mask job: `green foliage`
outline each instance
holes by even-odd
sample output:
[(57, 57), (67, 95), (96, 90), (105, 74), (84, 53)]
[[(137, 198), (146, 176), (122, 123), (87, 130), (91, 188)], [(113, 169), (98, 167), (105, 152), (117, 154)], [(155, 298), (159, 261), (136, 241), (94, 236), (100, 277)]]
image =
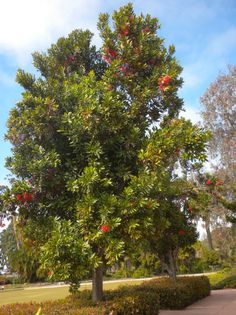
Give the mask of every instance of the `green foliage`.
[(139, 267), (133, 272), (132, 277), (135, 278), (150, 277), (154, 274), (147, 268), (143, 267)]
[(50, 279), (54, 280), (70, 282), (71, 286), (70, 290), (73, 292), (79, 288), (79, 283), (80, 279), (81, 279), (89, 274), (89, 266), (92, 264), (91, 259), (92, 255), (91, 250), (88, 243), (84, 242), (81, 238), (77, 227), (69, 221), (56, 220), (55, 219), (51, 236), (47, 243), (42, 247), (42, 260), (42, 264), (41, 268), (49, 271), (48, 275)]
[(230, 276), (224, 279), (212, 286), (212, 289), (215, 290), (229, 288), (236, 289), (236, 275), (231, 275), (233, 276)]
[(211, 271), (221, 267), (222, 265), (222, 261), (220, 257), (220, 253), (214, 250), (210, 250), (210, 249), (200, 242), (199, 242), (195, 244), (195, 247), (196, 249), (202, 265), (203, 271)]
[(236, 270), (235, 268), (231, 269), (230, 268), (226, 268), (222, 270), (217, 272), (218, 273), (208, 275), (209, 281), (210, 279), (211, 288), (216, 290), (217, 289), (232, 288), (236, 288)]

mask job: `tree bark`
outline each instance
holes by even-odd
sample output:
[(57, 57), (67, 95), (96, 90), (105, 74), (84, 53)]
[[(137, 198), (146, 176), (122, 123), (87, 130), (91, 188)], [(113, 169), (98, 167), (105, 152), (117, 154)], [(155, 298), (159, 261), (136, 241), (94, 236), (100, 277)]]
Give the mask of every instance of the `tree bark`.
[(205, 220), (205, 227), (207, 236), (208, 246), (210, 250), (214, 250), (212, 239), (210, 228), (210, 225), (209, 220)]
[(164, 267), (168, 273), (169, 277), (173, 280), (176, 281), (176, 259), (173, 250), (169, 250), (166, 254), (164, 258), (163, 263)]
[(169, 271), (168, 271), (170, 278), (174, 280), (175, 282), (176, 280), (176, 260), (174, 256), (174, 254), (172, 250), (169, 250), (168, 254), (169, 262)]
[(102, 300), (103, 296), (103, 264), (101, 263), (96, 269), (95, 268), (93, 272), (92, 287), (92, 298), (93, 302), (97, 302)]

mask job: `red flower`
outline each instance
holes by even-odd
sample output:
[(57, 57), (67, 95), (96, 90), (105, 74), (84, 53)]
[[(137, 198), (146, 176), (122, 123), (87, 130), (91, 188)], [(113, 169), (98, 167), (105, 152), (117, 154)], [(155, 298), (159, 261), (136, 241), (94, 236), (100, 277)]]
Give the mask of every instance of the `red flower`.
[(156, 62), (156, 60), (154, 59), (150, 59), (147, 63), (150, 65), (154, 65)]
[(107, 62), (109, 65), (111, 63), (111, 59), (106, 55), (104, 55), (103, 58), (103, 60)]
[(223, 185), (223, 183), (220, 179), (220, 181), (218, 181), (217, 180), (216, 185)]
[(150, 29), (147, 27), (143, 29), (142, 30), (143, 33), (147, 33), (150, 32)]
[(73, 55), (70, 55), (67, 60), (69, 62), (74, 62), (76, 59), (77, 58)]
[(129, 19), (130, 21), (134, 21), (135, 18), (134, 15), (131, 15)]
[(31, 193), (24, 193), (24, 200), (27, 201), (31, 201), (33, 198), (33, 194)]
[(129, 32), (129, 26), (130, 26), (128, 22), (127, 22), (124, 27), (121, 28), (120, 34), (124, 36), (128, 36)]
[(123, 65), (118, 69), (126, 76), (128, 76), (130, 72), (129, 70), (129, 66), (127, 63)]
[(52, 272), (54, 271), (49, 271), (48, 273), (48, 277), (52, 277), (54, 273)]
[(109, 232), (110, 230), (110, 226), (106, 224), (101, 226), (101, 231), (105, 233)]
[(164, 76), (159, 78), (158, 83), (159, 87), (162, 91), (166, 91), (164, 90), (168, 89), (168, 85), (171, 79), (172, 78), (168, 75), (166, 75)]
[(211, 181), (210, 179), (206, 181), (206, 185), (211, 185), (212, 183), (212, 179)]
[(164, 75), (166, 76), (160, 77), (158, 81), (159, 85), (168, 85), (171, 80), (171, 77), (168, 75)]
[(16, 197), (17, 201), (21, 201), (22, 197), (22, 195), (21, 194), (17, 194)]
[(107, 46), (105, 49), (104, 47), (104, 51), (105, 51), (108, 56), (109, 54), (112, 58), (116, 58), (118, 54), (116, 50), (108, 48)]
[(185, 235), (185, 231), (182, 229), (181, 228), (178, 232), (179, 235), (181, 236)]
[(124, 29), (122, 32), (122, 33), (124, 36), (128, 36), (129, 32), (129, 30), (128, 29)]
[(116, 58), (118, 54), (115, 50), (109, 50), (109, 54), (110, 54), (112, 58)]

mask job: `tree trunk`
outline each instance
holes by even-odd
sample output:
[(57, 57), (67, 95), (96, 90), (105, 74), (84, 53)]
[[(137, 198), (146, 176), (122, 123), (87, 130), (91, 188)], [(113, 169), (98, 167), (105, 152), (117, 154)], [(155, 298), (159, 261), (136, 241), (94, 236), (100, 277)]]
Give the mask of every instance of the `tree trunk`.
[(92, 298), (93, 302), (97, 302), (102, 300), (103, 296), (103, 264), (101, 263), (96, 269), (95, 268), (93, 272), (92, 287)]
[(176, 259), (173, 250), (169, 250), (167, 254), (165, 256), (163, 260), (163, 263), (164, 267), (168, 273), (169, 277), (173, 280), (176, 281)]
[(16, 242), (17, 248), (19, 251), (20, 249), (20, 243), (17, 231), (16, 225), (17, 225), (16, 221), (16, 217), (14, 216), (12, 216), (13, 221), (12, 219), (12, 221), (14, 234)]
[(205, 220), (205, 227), (207, 236), (208, 246), (210, 250), (214, 250), (212, 239), (210, 228), (210, 225), (209, 220)]
[(176, 262), (173, 251), (169, 250), (168, 256), (169, 260), (169, 269), (168, 273), (171, 279), (174, 279), (172, 280), (176, 281)]

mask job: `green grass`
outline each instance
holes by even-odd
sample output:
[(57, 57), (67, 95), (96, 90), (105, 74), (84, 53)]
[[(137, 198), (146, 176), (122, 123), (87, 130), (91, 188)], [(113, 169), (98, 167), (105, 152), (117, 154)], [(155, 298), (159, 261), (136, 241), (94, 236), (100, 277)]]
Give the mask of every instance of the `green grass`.
[[(69, 287), (65, 287), (51, 288), (39, 288), (29, 289), (31, 288), (23, 289), (16, 289), (12, 290), (0, 291), (0, 306), (6, 304), (18, 303), (29, 302), (33, 301), (34, 302), (41, 302), (45, 301), (62, 299), (66, 297), (70, 294), (69, 291)], [(143, 280), (135, 280), (131, 281), (126, 281), (118, 282), (104, 283), (104, 289), (117, 289), (121, 285), (130, 285), (139, 284), (143, 282)], [(91, 289), (91, 284), (84, 284), (80, 290)]]

